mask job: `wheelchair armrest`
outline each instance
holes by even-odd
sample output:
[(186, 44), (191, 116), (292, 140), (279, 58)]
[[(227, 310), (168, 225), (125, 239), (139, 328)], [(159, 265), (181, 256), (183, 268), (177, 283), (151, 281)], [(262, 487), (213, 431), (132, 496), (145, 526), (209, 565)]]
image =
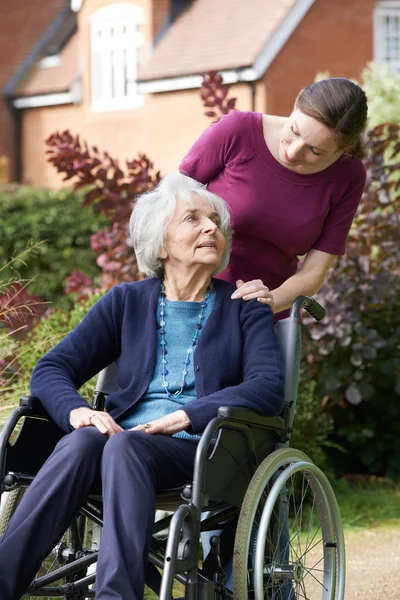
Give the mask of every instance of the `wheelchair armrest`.
[(43, 416), (47, 417), (48, 415), (45, 410), (38, 397), (33, 396), (29, 394), (21, 396), (19, 406), (23, 407), (27, 407), (31, 409), (32, 413), (33, 413), (37, 416)]
[(261, 427), (265, 427), (269, 429), (280, 430), (284, 430), (285, 426), (285, 421), (280, 417), (265, 417), (247, 409), (232, 407), (220, 407), (218, 411), (218, 416), (223, 418), (242, 423), (246, 423), (250, 425), (255, 425)]

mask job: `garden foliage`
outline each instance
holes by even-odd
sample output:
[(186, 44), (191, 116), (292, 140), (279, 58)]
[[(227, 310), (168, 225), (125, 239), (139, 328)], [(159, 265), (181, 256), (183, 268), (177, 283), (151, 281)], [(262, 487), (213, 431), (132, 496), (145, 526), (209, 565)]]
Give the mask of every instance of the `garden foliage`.
[[(23, 263), (30, 256), (34, 255), (38, 248), (36, 245), (28, 248), (7, 263), (0, 267), (0, 395), (12, 390), (13, 385), (19, 373), (19, 366), (18, 358), (22, 352), (17, 341), (21, 336), (25, 336), (30, 324), (33, 322), (33, 318), (37, 317), (44, 312), (45, 306), (39, 297), (27, 291), (30, 281), (24, 281), (20, 279), (14, 265)], [(13, 275), (7, 278), (5, 276), (6, 271), (12, 271)]]
[(393, 476), (400, 474), (400, 310), (400, 219), (399, 215), (400, 193), (400, 124), (382, 124), (369, 131), (367, 137), (368, 157), (365, 161), (367, 180), (365, 191), (348, 239), (346, 256), (340, 258), (327, 283), (317, 296), (327, 309), (327, 315), (321, 325), (310, 324), (312, 339), (306, 344), (312, 377), (318, 381), (318, 391), (325, 406), (335, 417), (335, 438), (347, 451), (346, 455), (336, 455), (336, 465), (344, 470), (366, 471)]
[[(12, 357), (5, 366), (0, 359), (0, 396), (3, 412), (0, 413), (0, 428), (4, 423), (4, 419), (7, 415), (4, 411), (7, 407), (10, 411), (18, 405), (19, 397), (29, 391), (29, 382), (32, 371), (39, 359), (69, 333), (82, 319), (91, 307), (98, 301), (102, 293), (88, 295), (85, 299), (76, 303), (70, 311), (60, 308), (49, 310), (24, 339), (24, 344), (16, 344), (12, 336), (2, 337), (0, 328), (0, 350), (8, 350), (8, 357)], [(85, 384), (80, 391), (81, 395), (91, 403), (94, 392), (95, 378)]]
[(68, 131), (54, 133), (46, 141), (49, 156), (48, 160), (60, 173), (64, 174), (64, 181), (74, 179), (73, 191), (83, 190), (84, 198), (82, 207), (92, 205), (95, 213), (100, 213), (107, 219), (108, 227), (101, 229), (91, 236), (91, 248), (98, 255), (97, 263), (101, 270), (100, 281), (94, 284), (82, 267), (75, 269), (68, 279), (67, 293), (76, 292), (84, 295), (90, 292), (91, 287), (105, 289), (110, 289), (113, 285), (126, 281), (131, 281), (139, 277), (134, 253), (129, 242), (128, 225), (135, 197), (140, 194), (153, 189), (160, 179), (160, 173), (154, 170), (153, 165), (146, 155), (140, 154), (137, 159), (126, 161), (125, 167), (121, 167), (119, 161), (113, 158), (106, 152), (100, 152), (96, 146), (89, 147), (85, 141), (81, 142), (79, 136), (74, 136)]
[[(22, 279), (33, 280), (29, 286), (30, 293), (39, 295), (47, 302), (61, 301), (64, 307), (71, 305), (64, 293), (65, 279), (75, 268), (83, 269), (89, 276), (95, 276), (100, 270), (96, 266), (90, 246), (90, 236), (95, 234), (107, 221), (103, 215), (95, 214), (92, 210), (81, 206), (82, 196), (72, 193), (69, 189), (57, 190), (41, 190), (29, 187), (9, 186), (0, 190), (0, 265), (7, 263), (14, 257), (24, 251), (32, 243), (42, 242), (35, 253), (24, 254), (24, 260), (15, 261), (2, 271), (2, 280), (13, 278), (15, 268)], [(40, 273), (40, 278), (35, 277)]]
[(392, 72), (386, 64), (371, 63), (362, 71), (362, 86), (366, 93), (369, 101), (369, 126), (372, 128), (382, 123), (400, 123), (400, 74)]
[[(309, 451), (311, 456), (322, 462), (321, 446), (329, 448), (329, 456), (338, 472), (360, 471), (397, 476), (400, 470), (400, 374), (399, 260), (400, 236), (399, 218), (400, 128), (398, 124), (385, 123), (371, 129), (368, 134), (367, 185), (349, 237), (347, 255), (340, 259), (318, 298), (327, 309), (327, 317), (319, 325), (311, 321), (305, 331), (303, 384), (300, 391), (293, 443)], [(71, 180), (74, 190), (82, 189), (84, 206), (91, 205), (96, 213), (102, 213), (107, 220), (107, 227), (92, 235), (91, 245), (102, 273), (96, 282), (87, 268), (75, 269), (68, 281), (68, 290), (85, 296), (93, 289), (107, 289), (116, 283), (133, 280), (139, 277), (133, 251), (129, 243), (127, 225), (136, 195), (152, 189), (161, 177), (147, 156), (141, 155), (123, 167), (106, 152), (100, 152), (66, 131), (52, 135), (47, 141), (50, 161), (66, 180)], [(228, 88), (219, 76), (214, 73), (205, 78), (201, 94), (207, 116), (214, 120), (234, 108), (236, 100), (228, 98)], [(62, 324), (62, 331), (73, 324), (69, 321)], [(329, 439), (333, 420), (334, 432)]]

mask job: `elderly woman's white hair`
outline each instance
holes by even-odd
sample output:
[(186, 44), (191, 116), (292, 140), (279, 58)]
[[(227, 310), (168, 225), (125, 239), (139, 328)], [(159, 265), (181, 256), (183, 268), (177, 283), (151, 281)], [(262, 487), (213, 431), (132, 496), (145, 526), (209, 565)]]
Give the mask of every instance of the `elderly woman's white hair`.
[(159, 252), (163, 248), (167, 227), (174, 214), (178, 197), (190, 204), (195, 194), (203, 199), (218, 215), (220, 219), (220, 229), (226, 241), (225, 249), (220, 264), (213, 274), (215, 275), (221, 272), (227, 267), (230, 256), (232, 233), (230, 225), (230, 215), (228, 207), (220, 197), (207, 190), (204, 185), (180, 173), (170, 173), (165, 176), (154, 190), (144, 194), (137, 198), (130, 220), (130, 234), (139, 269), (144, 275), (161, 277), (164, 271), (163, 262), (159, 256)]

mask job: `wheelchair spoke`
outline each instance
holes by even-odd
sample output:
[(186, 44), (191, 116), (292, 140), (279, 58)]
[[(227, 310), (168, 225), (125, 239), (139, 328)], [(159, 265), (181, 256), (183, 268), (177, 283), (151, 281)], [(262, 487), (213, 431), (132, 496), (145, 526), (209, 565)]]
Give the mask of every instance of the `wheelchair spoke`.
[[(96, 535), (97, 526), (90, 520), (79, 517), (70, 527), (42, 564), (32, 585), (35, 590), (26, 594), (23, 598), (28, 600), (33, 597), (64, 598), (66, 592), (62, 592), (63, 586), (74, 584), (74, 590), (70, 596), (72, 600), (87, 597), (94, 597), (94, 591), (81, 592), (94, 582), (94, 574), (88, 563), (95, 563), (96, 558), (93, 554), (93, 549), (97, 550)], [(77, 565), (73, 567), (76, 559)], [(93, 555), (92, 560), (89, 555)]]
[[(335, 499), (325, 476), (299, 451), (286, 448), (277, 451), (265, 459), (255, 475), (247, 492), (238, 523), (237, 539), (234, 556), (234, 596), (251, 600), (342, 600), (342, 596), (336, 594), (337, 587), (338, 549), (337, 541), (340, 537), (340, 518), (333, 511)], [(235, 566), (242, 570), (244, 577), (235, 576)]]

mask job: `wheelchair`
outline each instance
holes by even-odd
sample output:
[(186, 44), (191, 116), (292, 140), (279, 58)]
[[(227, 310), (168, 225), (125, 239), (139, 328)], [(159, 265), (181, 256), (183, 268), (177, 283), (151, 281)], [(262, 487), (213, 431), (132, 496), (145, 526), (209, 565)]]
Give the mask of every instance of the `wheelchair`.
[[(155, 521), (146, 574), (146, 584), (160, 600), (172, 600), (176, 595), (187, 600), (343, 600), (345, 581), (345, 550), (339, 507), (327, 478), (306, 455), (289, 446), (295, 408), (299, 367), (300, 314), (302, 307), (318, 321), (326, 312), (312, 297), (300, 296), (293, 303), (289, 317), (276, 323), (276, 332), (282, 349), (285, 369), (285, 405), (280, 417), (266, 418), (245, 409), (221, 407), (217, 415), (207, 426), (199, 441), (194, 468), (193, 481), (178, 489), (158, 490), (156, 500), (157, 511), (165, 511), (162, 518)], [(24, 395), (0, 434), (0, 493), (4, 493), (0, 518), (0, 538), (27, 487), (64, 434), (45, 412), (38, 398)], [(102, 502), (100, 496), (90, 495), (63, 537), (47, 558), (23, 598), (63, 598), (67, 600), (81, 600), (95, 597), (96, 564), (102, 524)], [(111, 365), (100, 373), (92, 404), (93, 409), (103, 410), (105, 399), (115, 386), (116, 365)], [(216, 530), (220, 533), (211, 537), (209, 555), (199, 562), (200, 534)], [(232, 567), (233, 585), (227, 586), (227, 564)]]

